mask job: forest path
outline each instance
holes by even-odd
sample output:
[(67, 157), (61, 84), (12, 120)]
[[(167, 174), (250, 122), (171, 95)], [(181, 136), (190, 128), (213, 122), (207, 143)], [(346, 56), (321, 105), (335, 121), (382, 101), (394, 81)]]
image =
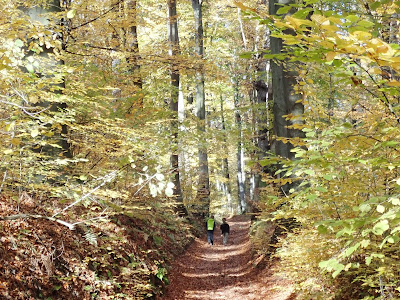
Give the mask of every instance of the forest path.
[(285, 280), (276, 277), (271, 270), (254, 268), (251, 259), (251, 244), (249, 238), (250, 217), (244, 216), (235, 216), (227, 221), (230, 226), (231, 232), (227, 246), (223, 246), (219, 226), (214, 233), (214, 246), (208, 245), (206, 238), (196, 239), (183, 255), (177, 258), (168, 277), (170, 281), (162, 300), (179, 300), (188, 299), (217, 300), (221, 299), (236, 300), (287, 300), (291, 299), (292, 289)]

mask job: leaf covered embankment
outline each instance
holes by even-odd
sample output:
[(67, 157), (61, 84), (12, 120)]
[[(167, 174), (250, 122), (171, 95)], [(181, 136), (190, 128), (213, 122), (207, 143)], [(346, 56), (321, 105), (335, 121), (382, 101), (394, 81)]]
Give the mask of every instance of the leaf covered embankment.
[[(182, 252), (192, 239), (191, 227), (187, 221), (177, 217), (168, 209), (154, 202), (144, 207), (137, 206), (112, 215), (108, 218), (91, 224), (80, 224), (72, 231), (62, 224), (44, 218), (20, 218), (0, 221), (0, 299), (141, 299), (152, 298), (163, 286), (166, 272), (165, 265), (172, 257)], [(27, 197), (21, 201), (17, 212), (14, 201), (3, 196), (0, 203), (0, 216), (9, 216), (23, 213), (46, 215), (46, 211), (37, 206), (34, 199)]]

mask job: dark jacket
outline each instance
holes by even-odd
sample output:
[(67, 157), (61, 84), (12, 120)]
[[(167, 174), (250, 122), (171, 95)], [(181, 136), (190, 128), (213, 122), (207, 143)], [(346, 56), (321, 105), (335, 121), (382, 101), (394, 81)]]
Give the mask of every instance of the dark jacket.
[(228, 224), (226, 223), (224, 223), (220, 225), (220, 227), (222, 234), (227, 233), (231, 232), (230, 231), (230, 228)]

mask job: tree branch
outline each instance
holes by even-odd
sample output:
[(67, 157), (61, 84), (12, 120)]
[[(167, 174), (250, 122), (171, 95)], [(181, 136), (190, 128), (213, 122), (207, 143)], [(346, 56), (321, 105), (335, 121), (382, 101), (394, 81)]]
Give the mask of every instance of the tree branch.
[(108, 13), (115, 9), (115, 7), (123, 1), (124, 0), (120, 0), (113, 4), (110, 9), (101, 14), (95, 18), (92, 19), (79, 25), (72, 27), (71, 30), (73, 30), (82, 27), (91, 23), (103, 17)]
[(62, 213), (70, 208), (74, 206), (83, 200), (87, 198), (91, 195), (97, 190), (99, 189), (107, 183), (112, 181), (118, 174), (122, 170), (128, 166), (130, 164), (127, 164), (116, 170), (108, 174), (103, 177), (104, 181), (94, 188), (80, 198), (53, 215), (52, 218)]
[(72, 224), (67, 222), (53, 217), (49, 217), (41, 215), (29, 214), (17, 214), (19, 215), (15, 215), (0, 217), (0, 221), (14, 220), (21, 219), (33, 218), (36, 219), (44, 219), (56, 222), (67, 227), (71, 230), (74, 230), (75, 228), (75, 224), (77, 224), (78, 223)]
[[(38, 112), (33, 113), (31, 112), (26, 111), (29, 110), (33, 110), (38, 108), (36, 107), (25, 107), (8, 101), (0, 100), (0, 104), (1, 103), (8, 105), (14, 106), (20, 109), (26, 114), (34, 118), (38, 118), (34, 115), (37, 115), (43, 112), (49, 108), (45, 108)], [(6, 97), (1, 95), (0, 95), (0, 97)]]
[(353, 60), (354, 63), (365, 72), (367, 73), (369, 77), (376, 86), (377, 86), (381, 93), (383, 97), (383, 98), (376, 95), (374, 93), (364, 86), (363, 87), (365, 90), (371, 94), (376, 97), (386, 106), (389, 111), (395, 118), (398, 124), (400, 124), (400, 119), (399, 117), (393, 109), (393, 108), (386, 94), (382, 89), (382, 86), (379, 84), (368, 70), (355, 60)]

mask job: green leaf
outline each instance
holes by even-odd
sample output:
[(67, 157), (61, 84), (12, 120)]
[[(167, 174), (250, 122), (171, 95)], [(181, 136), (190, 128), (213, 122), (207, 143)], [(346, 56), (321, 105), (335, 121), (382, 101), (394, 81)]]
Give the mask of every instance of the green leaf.
[(338, 67), (342, 66), (343, 62), (339, 59), (334, 59), (332, 62), (332, 64), (336, 67)]
[(369, 243), (370, 245), (370, 240), (362, 240), (360, 244), (362, 248), (364, 248), (368, 247)]
[(329, 191), (325, 188), (321, 186), (317, 186), (319, 187), (316, 187), (316, 191), (317, 190), (321, 192), (327, 192)]
[(315, 175), (315, 171), (312, 169), (307, 169), (303, 171), (305, 172), (304, 173), (308, 175), (312, 175), (311, 176)]
[(399, 143), (400, 142), (392, 141), (387, 141), (385, 142), (384, 143), (383, 141), (382, 146), (394, 147), (398, 145)]
[(306, 137), (311, 137), (309, 138), (314, 137), (316, 136), (316, 133), (311, 131), (312, 132), (307, 132), (306, 135)]
[(387, 220), (383, 220), (375, 224), (375, 225), (372, 230), (373, 233), (377, 235), (382, 235), (385, 231), (389, 229), (389, 225)]
[(337, 277), (340, 273), (341, 271), (345, 269), (345, 266), (343, 264), (339, 264), (336, 269), (336, 270), (332, 275), (333, 278)]
[(362, 20), (358, 22), (357, 25), (360, 26), (367, 28), (370, 28), (374, 26), (375, 24), (373, 22), (365, 20)]
[(244, 52), (240, 54), (239, 53), (239, 57), (244, 59), (248, 59), (252, 58), (252, 57), (254, 53), (252, 52)]
[(353, 23), (357, 21), (359, 18), (358, 16), (354, 15), (350, 15), (346, 17), (346, 19)]
[(373, 2), (369, 5), (371, 10), (373, 10), (373, 11), (377, 9), (377, 8), (381, 6), (381, 3), (379, 1), (375, 1)]
[(311, 201), (315, 200), (318, 196), (315, 194), (309, 194), (306, 196), (306, 200), (307, 199)]
[(72, 10), (69, 10), (67, 14), (67, 18), (71, 19), (74, 18), (75, 14), (76, 14), (76, 10), (74, 9), (70, 9)]
[(291, 8), (291, 6), (283, 6), (279, 8), (276, 13), (276, 14), (280, 15), (278, 14), (284, 14), (288, 13)]
[(318, 232), (322, 234), (324, 234), (328, 232), (328, 228), (327, 227), (323, 225), (319, 225), (317, 228)]
[(34, 68), (33, 64), (29, 63), (27, 65), (26, 63), (26, 68), (29, 73), (34, 73)]
[(376, 209), (379, 213), (384, 213), (385, 211), (385, 207), (382, 205), (378, 205)]
[(396, 243), (399, 239), (399, 237), (397, 236), (391, 236), (387, 238), (387, 240), (388, 242), (394, 244), (392, 243)]
[(385, 256), (382, 254), (373, 253), (368, 257), (366, 257), (366, 265), (370, 265), (371, 262), (373, 258), (378, 258), (383, 259)]
[(391, 201), (392, 204), (395, 205), (400, 205), (400, 201), (399, 198), (392, 198)]
[(371, 210), (371, 206), (368, 204), (364, 203), (360, 205), (359, 208), (361, 212), (367, 212)]
[(31, 135), (33, 138), (39, 135), (39, 130), (38, 129), (34, 129), (31, 131)]
[(17, 40), (16, 39), (14, 43), (15, 45), (16, 46), (20, 48), (24, 46), (24, 42), (22, 40), (18, 39)]
[(293, 14), (293, 17), (301, 19), (305, 19), (310, 13), (311, 9), (309, 8), (305, 8), (307, 9), (302, 9), (297, 11), (297, 12)]
[(359, 247), (360, 246), (360, 242), (358, 243), (357, 243), (353, 246), (348, 248), (345, 252), (345, 256), (348, 257), (352, 255)]

